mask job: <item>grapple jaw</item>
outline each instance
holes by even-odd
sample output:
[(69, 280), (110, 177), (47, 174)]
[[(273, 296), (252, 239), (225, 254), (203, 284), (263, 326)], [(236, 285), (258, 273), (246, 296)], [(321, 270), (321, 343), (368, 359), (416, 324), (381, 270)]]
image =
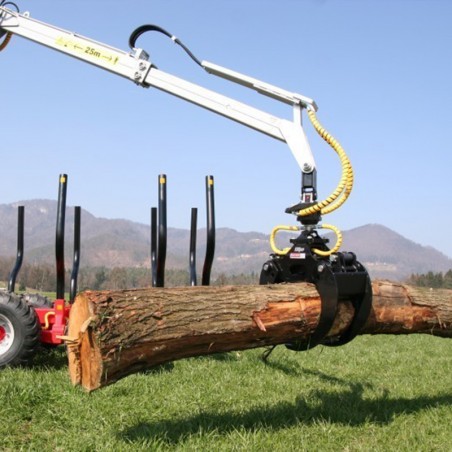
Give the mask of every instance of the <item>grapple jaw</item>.
[[(328, 250), (327, 244), (328, 240), (321, 237), (314, 231), (304, 230), (298, 238), (290, 240), (293, 245), (285, 255), (273, 255), (263, 266), (260, 277), (260, 284), (269, 284), (307, 282), (315, 284), (321, 298), (321, 310), (318, 325), (307, 343), (296, 340), (292, 343), (286, 345), (290, 350), (301, 351), (306, 350), (321, 344), (331, 346), (337, 346), (346, 344), (356, 337), (366, 322), (370, 314), (372, 306), (372, 288), (370, 278), (364, 266), (356, 258), (356, 254), (349, 252), (339, 252), (327, 257), (318, 256), (311, 250), (316, 249)], [(327, 338), (336, 317), (338, 305), (340, 301), (348, 301), (352, 303), (355, 311), (353, 319), (347, 330), (337, 337)]]

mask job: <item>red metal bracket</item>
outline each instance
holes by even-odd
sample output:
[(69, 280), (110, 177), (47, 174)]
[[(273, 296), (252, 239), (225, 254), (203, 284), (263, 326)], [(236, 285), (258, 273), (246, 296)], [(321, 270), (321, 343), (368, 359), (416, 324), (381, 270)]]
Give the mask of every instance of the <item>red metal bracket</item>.
[(64, 298), (55, 300), (53, 308), (35, 308), (41, 327), (41, 342), (43, 343), (57, 345), (64, 343), (59, 336), (64, 336), (71, 305), (66, 305)]

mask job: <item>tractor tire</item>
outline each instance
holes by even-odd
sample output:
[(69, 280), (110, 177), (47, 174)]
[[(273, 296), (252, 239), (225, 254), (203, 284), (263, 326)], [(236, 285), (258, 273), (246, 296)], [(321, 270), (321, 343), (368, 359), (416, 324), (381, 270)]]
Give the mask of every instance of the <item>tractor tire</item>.
[(28, 294), (24, 294), (22, 298), (26, 301), (28, 305), (33, 307), (36, 308), (52, 308), (53, 306), (53, 302), (46, 297), (37, 293), (32, 293)]
[(0, 293), (0, 367), (22, 365), (28, 364), (31, 360), (38, 346), (40, 337), (40, 325), (36, 313), (27, 303), (24, 299), (13, 293)]

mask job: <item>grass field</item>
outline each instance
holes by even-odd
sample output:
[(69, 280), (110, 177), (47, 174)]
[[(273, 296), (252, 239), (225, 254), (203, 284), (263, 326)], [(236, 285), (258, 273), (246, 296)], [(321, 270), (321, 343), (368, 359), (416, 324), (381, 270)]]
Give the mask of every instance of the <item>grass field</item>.
[(278, 346), (266, 364), (260, 360), (262, 349), (180, 361), (145, 374), (135, 374), (113, 385), (90, 394), (71, 386), (68, 378), (64, 350), (42, 351), (32, 368), (0, 370), (0, 451), (39, 450), (65, 451), (126, 450), (280, 451), (452, 451), (452, 344), (449, 339), (413, 335), (408, 337), (362, 336), (342, 348), (318, 347), (308, 352), (295, 353)]

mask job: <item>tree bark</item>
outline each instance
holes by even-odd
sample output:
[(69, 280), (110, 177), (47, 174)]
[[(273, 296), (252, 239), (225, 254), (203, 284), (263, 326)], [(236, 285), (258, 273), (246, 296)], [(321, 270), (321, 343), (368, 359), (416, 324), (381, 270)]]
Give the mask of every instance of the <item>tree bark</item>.
[[(301, 283), (258, 286), (155, 288), (115, 291), (87, 291), (78, 295), (70, 313), (67, 341), (70, 377), (74, 385), (81, 385), (89, 391), (108, 385), (127, 375), (182, 358), (288, 343), (296, 340), (307, 344), (318, 323), (321, 305), (319, 296), (313, 284)], [(373, 286), (373, 306), (371, 314), (360, 334), (399, 334), (422, 333), (452, 338), (452, 291), (422, 289), (385, 281), (374, 281)], [(335, 321), (327, 337), (332, 338), (344, 332), (353, 318), (354, 308), (350, 302), (342, 300), (339, 304)]]

